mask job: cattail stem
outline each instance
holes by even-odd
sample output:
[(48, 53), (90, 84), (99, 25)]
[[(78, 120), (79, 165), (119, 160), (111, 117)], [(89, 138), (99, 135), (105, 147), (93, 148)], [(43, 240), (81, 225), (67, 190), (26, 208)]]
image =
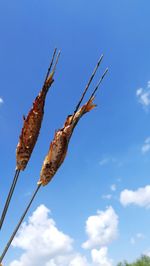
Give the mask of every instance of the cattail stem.
[(93, 92), (90, 97), (89, 102), (91, 99), (95, 94), (99, 87), (101, 83), (108, 71), (108, 68), (106, 68), (106, 69), (101, 77), (98, 82)]
[(52, 59), (50, 63), (50, 65), (47, 71), (46, 78), (45, 76), (44, 86), (45, 84), (45, 83), (50, 73), (54, 60), (56, 54), (57, 48), (55, 48), (53, 54)]
[(60, 55), (61, 51), (59, 49), (56, 59), (56, 61), (53, 68), (53, 72), (55, 73), (56, 68)]
[(96, 73), (101, 63), (104, 56), (103, 54), (102, 54), (99, 60), (98, 61), (98, 62), (91, 76), (90, 77), (88, 82), (82, 95), (75, 109), (73, 117), (74, 117), (74, 116), (78, 110), (80, 106), (87, 91)]
[(96, 86), (89, 99), (84, 109), (86, 109), (86, 107), (89, 103), (91, 99), (92, 99), (99, 87), (104, 78), (108, 71), (108, 68), (106, 68), (106, 69), (101, 77), (98, 82)]
[(17, 181), (20, 173), (20, 170), (16, 169), (13, 181), (9, 191), (7, 199), (2, 213), (0, 221), (0, 230), (1, 230), (6, 214), (11, 200), (14, 190), (16, 186)]
[[(51, 62), (47, 72), (43, 86), (41, 91), (46, 94), (48, 92), (49, 88), (52, 84), (54, 80), (53, 81), (53, 76), (55, 72), (56, 68), (60, 55), (60, 50), (59, 50), (57, 55), (56, 57), (55, 64), (54, 61), (55, 57), (57, 49), (58, 48), (55, 48), (53, 54)], [(50, 77), (50, 82), (48, 82), (48, 81)], [(52, 70), (52, 66), (54, 64), (53, 68)]]
[(42, 185), (38, 185), (38, 186), (32, 196), (29, 203), (26, 208), (17, 225), (9, 240), (4, 249), (0, 258), (0, 263), (1, 263), (5, 256), (15, 236), (18, 230), (26, 215), (35, 197), (41, 186)]

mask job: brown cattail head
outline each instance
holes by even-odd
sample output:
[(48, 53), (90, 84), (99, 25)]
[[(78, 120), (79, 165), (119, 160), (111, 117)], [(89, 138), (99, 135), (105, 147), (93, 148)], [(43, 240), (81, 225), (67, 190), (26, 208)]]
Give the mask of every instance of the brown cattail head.
[(38, 182), (38, 186), (39, 184), (46, 185), (50, 182), (52, 178), (55, 174), (58, 169), (63, 162), (65, 158), (67, 150), (68, 144), (66, 135), (62, 130), (58, 130), (55, 134), (54, 139), (51, 143), (50, 146), (49, 151), (43, 163), (40, 175), (40, 181)]
[[(23, 170), (25, 169), (28, 162), (32, 153), (34, 147), (36, 143), (40, 130), (43, 118), (44, 112), (44, 108), (46, 95), (48, 91), (54, 80), (53, 81), (54, 72), (55, 74), (56, 63), (51, 73), (49, 75), (49, 72), (53, 62), (55, 53), (56, 53), (56, 49), (55, 49), (52, 61), (46, 77), (46, 79), (42, 88), (42, 89), (39, 94), (36, 98), (33, 104), (32, 108), (29, 112), (26, 118), (24, 116), (24, 123), (19, 140), (16, 151), (16, 168), (19, 170)], [(60, 53), (59, 51), (56, 62), (58, 62), (58, 58)]]
[(17, 146), (16, 153), (17, 169), (20, 170), (24, 170), (29, 160), (33, 149), (37, 140), (40, 130), (44, 112), (44, 104), (46, 95), (43, 97), (42, 98), (40, 93), (39, 95), (34, 102), (32, 108), (28, 114), (27, 118), (25, 118), (24, 123), (19, 140), (19, 142)]
[(85, 105), (82, 106), (74, 116), (73, 120), (72, 115), (68, 116), (65, 122), (64, 127), (56, 132), (53, 140), (50, 145), (50, 147), (47, 156), (46, 156), (43, 164), (42, 167), (40, 175), (40, 179), (38, 183), (38, 185), (42, 184), (43, 186), (48, 184), (59, 168), (63, 162), (65, 158), (67, 152), (68, 144), (74, 129), (78, 122), (81, 117), (86, 113), (93, 109), (93, 108), (97, 105), (93, 104), (94, 96), (92, 99), (88, 101)]

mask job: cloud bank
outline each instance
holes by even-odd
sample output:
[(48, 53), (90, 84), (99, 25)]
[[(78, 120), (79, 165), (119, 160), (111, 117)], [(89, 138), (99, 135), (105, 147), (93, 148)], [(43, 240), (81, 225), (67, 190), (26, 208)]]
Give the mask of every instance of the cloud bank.
[[(112, 266), (112, 260), (108, 258), (108, 248), (103, 244), (108, 244), (116, 237), (117, 233), (118, 218), (115, 212), (111, 206), (104, 211), (99, 212), (94, 216), (90, 216), (87, 220), (87, 228), (89, 231), (89, 239), (83, 245), (85, 249), (91, 247), (90, 252), (91, 257), (90, 262), (86, 256), (75, 251), (73, 247), (73, 239), (69, 236), (58, 229), (54, 220), (50, 216), (50, 210), (45, 207), (44, 205), (40, 205), (33, 213), (29, 218), (28, 222), (24, 222), (22, 226), (14, 240), (12, 244), (13, 247), (22, 249), (23, 251), (22, 255), (17, 259), (12, 261), (9, 265), (10, 266), (65, 266)], [(94, 235), (94, 229), (96, 233), (94, 237)], [(101, 238), (103, 234), (103, 240)]]

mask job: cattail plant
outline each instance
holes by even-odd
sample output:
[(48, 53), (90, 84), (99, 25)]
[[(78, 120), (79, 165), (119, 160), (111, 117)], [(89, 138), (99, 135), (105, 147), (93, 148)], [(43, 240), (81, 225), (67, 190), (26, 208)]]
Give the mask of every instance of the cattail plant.
[(21, 171), (25, 170), (26, 167), (28, 163), (35, 145), (38, 138), (42, 122), (44, 113), (44, 108), (46, 96), (49, 89), (54, 81), (54, 79), (53, 79), (57, 63), (59, 58), (60, 52), (59, 50), (56, 60), (56, 61), (52, 70), (51, 72), (51, 69), (54, 62), (55, 57), (57, 49), (55, 49), (52, 58), (50, 65), (47, 72), (43, 86), (39, 94), (36, 98), (31, 109), (28, 114), (26, 118), (24, 116), (23, 118), (24, 122), (22, 130), (20, 135), (19, 140), (16, 151), (16, 169), (14, 178), (10, 189), (8, 195), (0, 220), (0, 228), (1, 230), (8, 208), (14, 191), (20, 172)]
[[(49, 150), (44, 160), (41, 170), (40, 174), (40, 178), (37, 184), (36, 190), (34, 192), (31, 198), (29, 203), (26, 208), (18, 223), (7, 244), (0, 258), (0, 263), (1, 263), (7, 252), (18, 230), (28, 211), (33, 201), (41, 186), (44, 186), (48, 184), (54, 176), (59, 168), (63, 162), (66, 156), (67, 151), (69, 142), (74, 130), (80, 119), (83, 116), (97, 106), (93, 103), (95, 96), (95, 94), (99, 87), (108, 70), (107, 68), (104, 73), (101, 77), (97, 85), (93, 91), (88, 101), (81, 108), (80, 106), (89, 87), (103, 58), (103, 54), (99, 60), (93, 72), (77, 105), (72, 115), (70, 115), (67, 117), (63, 127), (55, 132), (54, 138), (51, 143), (50, 146)], [(26, 165), (26, 161), (22, 160), (22, 155), (21, 158), (21, 164), (17, 164), (19, 165), (17, 166), (22, 165), (21, 168), (25, 165)], [(29, 156), (28, 156), (24, 158), (29, 158)], [(18, 168), (20, 169), (18, 170), (24, 170), (22, 169)]]
[(63, 128), (62, 128), (55, 132), (54, 138), (50, 145), (49, 151), (44, 160), (40, 174), (40, 179), (37, 184), (45, 186), (46, 185), (50, 182), (52, 178), (56, 173), (59, 168), (63, 162), (66, 156), (67, 151), (69, 142), (73, 132), (81, 117), (91, 110), (97, 106), (93, 103), (94, 99), (94, 95), (99, 86), (99, 85), (106, 74), (108, 70), (106, 69), (98, 84), (95, 89), (87, 103), (83, 105), (80, 109), (73, 114), (68, 116), (64, 124)]
[[(28, 114), (27, 118), (24, 118), (24, 123), (19, 140), (16, 151), (16, 168), (18, 171), (23, 170), (25, 169), (28, 163), (34, 147), (38, 138), (43, 118), (44, 112), (45, 99), (48, 91), (54, 80), (53, 79), (54, 74), (56, 66), (59, 56), (60, 52), (59, 51), (55, 65), (51, 73), (49, 75), (49, 69), (43, 86), (42, 89), (39, 94), (36, 98), (33, 104), (32, 108)], [(50, 70), (53, 63), (53, 62), (56, 51), (56, 49), (55, 49), (52, 61), (51, 60)]]

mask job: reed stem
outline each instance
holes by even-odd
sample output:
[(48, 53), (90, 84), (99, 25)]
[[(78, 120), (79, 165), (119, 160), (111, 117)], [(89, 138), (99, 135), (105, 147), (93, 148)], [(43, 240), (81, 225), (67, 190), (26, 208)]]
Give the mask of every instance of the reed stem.
[(20, 172), (20, 170), (16, 169), (13, 181), (8, 194), (4, 208), (1, 216), (0, 223), (0, 229), (1, 231), (5, 218), (10, 202), (12, 198), (13, 193), (15, 189), (16, 185)]
[(0, 263), (1, 263), (5, 256), (15, 236), (19, 228), (27, 213), (35, 197), (41, 186), (42, 185), (38, 185), (38, 186), (32, 196), (29, 203), (28, 204), (25, 210), (18, 223), (10, 238), (5, 247), (0, 258)]

